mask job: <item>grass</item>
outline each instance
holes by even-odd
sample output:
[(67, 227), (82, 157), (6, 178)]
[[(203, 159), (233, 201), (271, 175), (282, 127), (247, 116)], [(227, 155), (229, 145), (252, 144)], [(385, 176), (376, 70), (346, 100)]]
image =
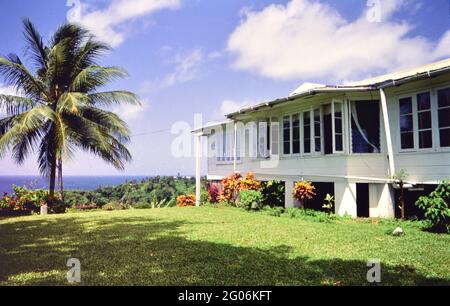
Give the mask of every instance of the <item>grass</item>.
[(67, 285), (66, 274), (68, 270), (66, 263), (69, 258), (78, 258), (81, 262), (82, 285), (337, 285), (367, 285), (366, 276), (368, 269), (366, 265), (368, 259), (380, 259), (382, 263), (382, 285), (450, 284), (450, 235), (441, 235), (424, 232), (417, 226), (411, 223), (401, 224), (407, 234), (402, 237), (395, 237), (385, 234), (397, 225), (393, 222), (384, 222), (349, 220), (338, 220), (327, 224), (292, 218), (270, 216), (264, 213), (252, 213), (230, 208), (173, 208), (106, 212), (100, 211), (57, 215), (0, 219), (0, 285)]

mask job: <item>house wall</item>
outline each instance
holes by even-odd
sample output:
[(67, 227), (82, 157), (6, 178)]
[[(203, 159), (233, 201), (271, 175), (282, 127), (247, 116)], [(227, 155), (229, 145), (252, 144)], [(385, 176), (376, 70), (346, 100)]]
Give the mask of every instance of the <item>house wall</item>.
[[(236, 171), (243, 173), (253, 171), (259, 180), (278, 180), (286, 182), (286, 206), (293, 207), (297, 204), (289, 197), (295, 181), (304, 180), (315, 182), (331, 182), (335, 183), (336, 207), (336, 213), (356, 216), (356, 183), (368, 183), (370, 196), (370, 216), (377, 217), (393, 217), (395, 202), (392, 185), (389, 183), (393, 173), (389, 173), (389, 165), (382, 114), (380, 110), (380, 136), (381, 152), (372, 154), (351, 154), (350, 122), (348, 108), (349, 101), (366, 100), (380, 100), (379, 92), (372, 92), (313, 96), (309, 99), (284, 103), (274, 107), (265, 109), (249, 114), (244, 114), (237, 119), (245, 123), (252, 121), (263, 120), (269, 117), (275, 117), (281, 120), (284, 115), (304, 112), (314, 106), (329, 103), (334, 99), (342, 100), (345, 106), (344, 117), (344, 152), (330, 155), (316, 154), (306, 155), (302, 154), (285, 156), (281, 154), (268, 158), (252, 158), (243, 156), (235, 162), (233, 160), (217, 162), (216, 158), (208, 158), (208, 178), (213, 179), (219, 179)], [(450, 76), (442, 76), (438, 78), (415, 82), (386, 90), (389, 120), (391, 130), (396, 171), (403, 169), (409, 174), (407, 180), (414, 183), (432, 184), (450, 177), (450, 148), (439, 148), (438, 142), (437, 115), (433, 114), (433, 148), (424, 150), (416, 150), (402, 151), (400, 144), (399, 98), (427, 91), (431, 91), (433, 109), (437, 102), (437, 89), (450, 86)], [(279, 136), (279, 153), (282, 149), (282, 129), (280, 125)], [(240, 141), (240, 148), (245, 148), (245, 137), (241, 136)], [(209, 145), (215, 142), (214, 135), (208, 138)]]

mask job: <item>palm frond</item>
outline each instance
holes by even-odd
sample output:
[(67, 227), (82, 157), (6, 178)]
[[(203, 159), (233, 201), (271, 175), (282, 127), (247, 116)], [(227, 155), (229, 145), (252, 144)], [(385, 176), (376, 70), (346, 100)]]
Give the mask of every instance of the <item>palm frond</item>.
[(69, 91), (78, 92), (91, 92), (95, 89), (104, 86), (113, 81), (128, 76), (126, 71), (118, 67), (104, 67), (96, 65), (91, 65), (84, 69), (74, 78), (69, 87)]
[(74, 59), (74, 67), (72, 77), (74, 77), (80, 73), (83, 70), (88, 67), (96, 64), (96, 59), (101, 56), (105, 55), (107, 52), (111, 50), (111, 47), (101, 42), (93, 40), (94, 39), (89, 39), (78, 51)]
[(47, 53), (45, 45), (44, 45), (42, 36), (40, 34), (29, 19), (23, 19), (24, 29), (24, 36), (26, 41), (28, 45), (26, 49), (27, 53), (31, 54), (31, 58), (35, 63), (37, 69), (47, 69)]
[(9, 85), (14, 87), (18, 91), (23, 92), (26, 97), (31, 98), (37, 101), (45, 99), (50, 100), (49, 95), (46, 93), (45, 86), (42, 81), (32, 76), (32, 75), (24, 66), (18, 56), (14, 54), (10, 54), (7, 58), (0, 57), (0, 74), (4, 75), (5, 82)]
[(24, 97), (11, 95), (0, 94), (0, 110), (4, 110), (5, 111), (7, 116), (17, 115), (23, 112), (30, 110), (34, 105), (33, 100)]
[(140, 105), (139, 97), (135, 94), (131, 92), (127, 91), (110, 91), (108, 92), (99, 92), (93, 93), (88, 95), (89, 101), (90, 99), (92, 105), (97, 106), (104, 106), (108, 107), (110, 106), (123, 104)]

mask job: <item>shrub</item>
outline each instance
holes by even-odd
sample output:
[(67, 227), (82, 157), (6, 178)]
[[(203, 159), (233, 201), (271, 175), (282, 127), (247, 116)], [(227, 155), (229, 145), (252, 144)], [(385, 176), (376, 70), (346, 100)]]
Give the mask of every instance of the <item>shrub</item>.
[(439, 232), (448, 233), (450, 229), (450, 210), (449, 206), (450, 202), (450, 181), (443, 181), (429, 196), (420, 197), (415, 205), (424, 210), (425, 218), (430, 224), (429, 230), (435, 232)]
[(235, 173), (228, 177), (226, 177), (221, 181), (222, 187), (222, 191), (220, 194), (219, 198), (219, 202), (223, 203), (224, 202), (229, 202), (233, 203), (235, 202), (238, 195), (239, 187), (239, 180), (241, 179), (241, 175), (239, 173)]
[(296, 183), (294, 189), (293, 194), (293, 198), (302, 203), (303, 206), (305, 206), (305, 201), (313, 199), (316, 195), (315, 191), (314, 193), (315, 188), (312, 184), (311, 182), (303, 181)]
[(118, 202), (113, 202), (103, 205), (102, 209), (107, 211), (124, 210), (128, 208), (128, 206)]
[(285, 186), (284, 182), (276, 181), (269, 181), (267, 182), (263, 182), (261, 185), (261, 192), (263, 193), (264, 199), (264, 203), (272, 207), (283, 207), (285, 202)]
[(261, 188), (261, 182), (260, 182), (256, 180), (253, 172), (248, 172), (246, 176), (242, 179), (239, 181), (239, 185), (238, 187), (240, 191), (246, 190), (250, 190), (259, 191)]
[(335, 200), (334, 196), (332, 196), (329, 194), (327, 194), (324, 200), (324, 203), (322, 207), (325, 211), (326, 212), (330, 214), (334, 212)]
[(249, 190), (258, 191), (261, 189), (261, 182), (257, 181), (254, 176), (253, 172), (249, 172), (243, 179), (239, 173), (235, 173), (230, 176), (225, 178), (221, 181), (222, 185), (222, 191), (219, 197), (219, 202), (223, 203), (226, 202), (235, 204), (240, 192), (245, 190)]
[(208, 202), (213, 203), (218, 203), (219, 201), (219, 197), (220, 193), (219, 189), (216, 184), (210, 184), (208, 190)]
[(239, 195), (239, 198), (237, 202), (237, 206), (243, 208), (251, 210), (257, 210), (261, 209), (263, 202), (264, 197), (263, 196), (261, 192), (256, 190), (242, 190)]
[(183, 195), (178, 197), (177, 198), (177, 206), (180, 207), (184, 207), (195, 206), (196, 204), (196, 199), (195, 195)]
[(49, 213), (64, 213), (67, 207), (58, 199), (49, 199), (48, 191), (44, 190), (29, 190), (23, 187), (13, 186), (13, 193), (10, 197), (8, 194), (4, 194), (3, 198), (0, 199), (0, 210), (5, 211), (12, 211), (33, 212), (38, 213), (41, 206), (46, 205), (49, 207)]
[(73, 207), (77, 210), (87, 211), (90, 210), (94, 210), (100, 208), (96, 205), (92, 204), (90, 205), (86, 205), (80, 204)]

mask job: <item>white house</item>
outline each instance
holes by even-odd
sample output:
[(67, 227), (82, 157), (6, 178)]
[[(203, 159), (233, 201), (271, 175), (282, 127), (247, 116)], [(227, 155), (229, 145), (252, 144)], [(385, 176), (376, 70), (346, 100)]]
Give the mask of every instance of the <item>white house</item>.
[[(310, 180), (318, 190), (322, 189), (335, 195), (336, 202), (335, 209), (337, 214), (390, 218), (394, 217), (396, 209), (396, 184), (392, 177), (402, 169), (410, 175), (406, 179), (411, 199), (430, 191), (441, 181), (450, 177), (450, 58), (439, 62), (362, 81), (333, 86), (308, 83), (302, 85), (287, 97), (249, 107), (227, 115), (227, 121), (202, 127), (194, 131), (197, 139), (197, 148), (200, 153), (202, 139), (208, 140), (207, 178), (215, 182), (236, 171), (243, 174), (252, 170), (259, 180), (276, 180), (286, 182), (285, 207), (297, 206), (291, 195), (295, 181)], [(199, 155), (197, 161), (197, 178), (201, 177)]]

